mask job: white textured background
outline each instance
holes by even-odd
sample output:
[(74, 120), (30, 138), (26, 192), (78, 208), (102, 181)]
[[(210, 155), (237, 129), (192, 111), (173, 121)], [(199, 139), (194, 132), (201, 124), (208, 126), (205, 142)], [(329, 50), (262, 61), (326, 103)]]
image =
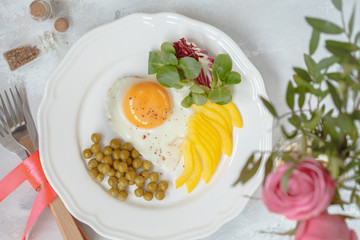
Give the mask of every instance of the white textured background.
[[(229, 35), (236, 42), (259, 71), (263, 77), (269, 98), (276, 106), (280, 114), (286, 110), (284, 97), (287, 81), (292, 77), (292, 66), (304, 66), (303, 60), (303, 53), (308, 52), (308, 44), (310, 37), (311, 29), (304, 20), (305, 16), (319, 17), (333, 20), (340, 24), (340, 17), (329, 0), (211, 0), (177, 0), (126, 0), (78, 0), (52, 0), (55, 17), (67, 17), (70, 22), (70, 29), (61, 36), (63, 40), (56, 52), (42, 58), (25, 68), (15, 72), (9, 71), (4, 60), (0, 58), (0, 90), (6, 89), (9, 85), (18, 84), (24, 84), (27, 89), (32, 110), (35, 117), (49, 76), (67, 51), (78, 38), (88, 31), (99, 25), (112, 21), (116, 15), (120, 17), (135, 12), (161, 12), (166, 11), (179, 13), (194, 19), (208, 23), (220, 29)], [(291, 239), (288, 237), (281, 237), (277, 235), (260, 233), (261, 231), (274, 232), (286, 231), (294, 227), (294, 222), (288, 221), (281, 217), (268, 212), (259, 199), (259, 189), (244, 211), (238, 217), (226, 224), (214, 234), (204, 239), (207, 240), (224, 239), (231, 240), (250, 239), (254, 240), (275, 239)], [(54, 19), (41, 23), (36, 22), (31, 19), (28, 13), (29, 0), (0, 0), (0, 52), (2, 53), (26, 37), (52, 28)], [(31, 207), (36, 195), (30, 185), (25, 183), (0, 203), (0, 240), (15, 239), (21, 239)], [(60, 233), (50, 212), (47, 208), (38, 219), (27, 238), (39, 240), (61, 239)], [(0, 180), (21, 162), (0, 146)], [(82, 225), (91, 239), (104, 239), (87, 226)], [(360, 235), (360, 220), (352, 220), (347, 223)], [(344, 0), (345, 9), (348, 14), (353, 2), (360, 4), (360, 0)], [(350, 206), (345, 212), (360, 217), (359, 210), (354, 206)], [(360, 22), (360, 9), (358, 5), (356, 23)], [(324, 55), (324, 51), (318, 51), (314, 57), (318, 58)], [(277, 139), (278, 133), (274, 132), (274, 143)]]

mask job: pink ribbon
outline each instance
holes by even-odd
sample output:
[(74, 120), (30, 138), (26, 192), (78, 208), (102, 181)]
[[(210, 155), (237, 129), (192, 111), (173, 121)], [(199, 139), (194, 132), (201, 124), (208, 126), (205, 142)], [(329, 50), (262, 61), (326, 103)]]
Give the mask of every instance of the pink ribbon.
[(34, 202), (22, 239), (25, 240), (28, 232), (32, 225), (43, 210), (47, 206), (51, 203), (51, 202), (57, 195), (48, 182), (41, 167), (39, 152), (36, 152), (25, 160), (12, 171), (3, 179), (0, 182), (0, 201), (1, 201), (26, 180), (29, 182), (36, 191), (42, 186)]

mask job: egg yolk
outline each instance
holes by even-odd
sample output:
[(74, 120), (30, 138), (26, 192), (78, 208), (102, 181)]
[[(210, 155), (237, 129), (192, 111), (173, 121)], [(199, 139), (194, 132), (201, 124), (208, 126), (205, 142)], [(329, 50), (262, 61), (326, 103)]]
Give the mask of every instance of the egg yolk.
[(124, 114), (129, 121), (136, 126), (142, 128), (149, 129), (154, 128), (164, 123), (171, 113), (171, 102), (170, 97), (168, 93), (162, 86), (157, 83), (153, 82), (141, 82), (131, 87), (124, 97), (122, 106)]

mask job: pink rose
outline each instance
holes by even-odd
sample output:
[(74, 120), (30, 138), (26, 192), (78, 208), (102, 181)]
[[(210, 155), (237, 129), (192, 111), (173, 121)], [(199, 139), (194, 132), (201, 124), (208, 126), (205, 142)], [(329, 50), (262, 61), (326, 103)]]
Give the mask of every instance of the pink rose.
[(281, 185), (281, 180), (286, 171), (293, 166), (293, 163), (288, 163), (281, 166), (273, 173), (269, 174), (262, 189), (262, 199), (264, 203), (270, 211), (286, 216), (289, 220), (304, 220), (318, 215), (324, 211), (329, 205), (333, 199), (335, 188), (335, 182), (332, 178), (318, 162), (313, 158), (309, 157), (298, 164), (292, 172), (288, 182), (288, 192), (286, 193)]
[(295, 237), (295, 240), (359, 240), (356, 234), (353, 230), (349, 230), (343, 218), (339, 216), (335, 215), (328, 215), (327, 213), (323, 213), (315, 218), (312, 218), (301, 223), (297, 229)]

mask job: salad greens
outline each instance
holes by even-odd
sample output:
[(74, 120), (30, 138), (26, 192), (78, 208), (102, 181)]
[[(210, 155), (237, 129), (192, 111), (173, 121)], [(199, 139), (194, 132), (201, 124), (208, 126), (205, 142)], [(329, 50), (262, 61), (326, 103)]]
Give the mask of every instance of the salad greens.
[(167, 42), (161, 44), (161, 51), (150, 51), (148, 62), (148, 74), (156, 74), (157, 81), (163, 86), (169, 88), (174, 88), (179, 89), (185, 87), (189, 87), (189, 94), (182, 100), (181, 105), (186, 108), (190, 107), (193, 104), (200, 105), (204, 105), (208, 99), (213, 103), (223, 105), (231, 102), (232, 98), (231, 92), (227, 87), (241, 82), (241, 76), (238, 72), (232, 71), (232, 60), (228, 54), (219, 54), (214, 60), (207, 56), (209, 61), (205, 64), (201, 64), (201, 60), (207, 52), (199, 50), (191, 44), (186, 44), (186, 40), (181, 39), (183, 46), (175, 48), (173, 43)]

